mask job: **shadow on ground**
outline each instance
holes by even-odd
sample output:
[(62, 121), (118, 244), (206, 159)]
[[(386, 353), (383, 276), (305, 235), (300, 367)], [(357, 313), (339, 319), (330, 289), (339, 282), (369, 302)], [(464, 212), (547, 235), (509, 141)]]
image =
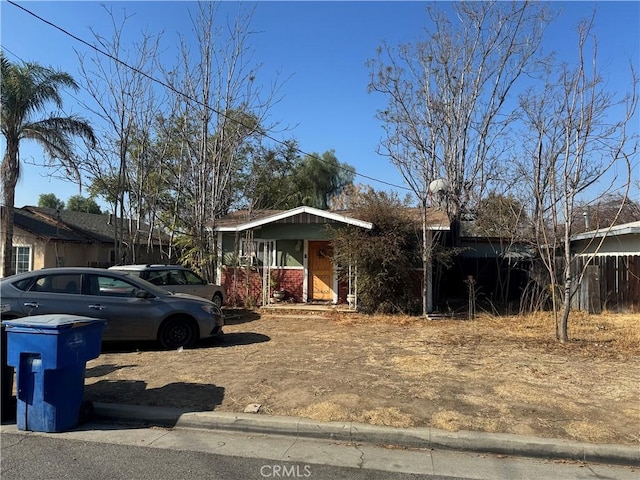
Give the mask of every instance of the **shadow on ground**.
[(260, 315), (252, 310), (241, 308), (224, 308), (223, 311), (226, 325), (234, 325), (252, 322), (260, 319)]
[(269, 336), (252, 332), (237, 332), (235, 333), (225, 333), (223, 336), (218, 338), (201, 340), (198, 346), (201, 348), (230, 347), (254, 344), (267, 342), (271, 340)]
[[(266, 342), (270, 341), (270, 337), (262, 334), (250, 332), (239, 332), (235, 333), (225, 333), (223, 336), (204, 339), (200, 340), (193, 349), (240, 346)], [(131, 342), (103, 342), (101, 349), (101, 354), (120, 353), (147, 352), (158, 352), (167, 351), (156, 342), (148, 341), (135, 341)]]
[(143, 381), (131, 380), (103, 380), (84, 386), (84, 397), (87, 401), (135, 405), (158, 406), (176, 408), (184, 408), (196, 411), (213, 411), (218, 406), (222, 404), (225, 392), (225, 388), (210, 384), (197, 384), (181, 382), (168, 384), (158, 388), (147, 389), (147, 383)]
[(85, 378), (89, 378), (105, 376), (110, 374), (116, 371), (128, 368), (133, 368), (138, 365), (123, 365), (107, 364), (105, 365), (100, 365), (93, 367), (85, 369)]

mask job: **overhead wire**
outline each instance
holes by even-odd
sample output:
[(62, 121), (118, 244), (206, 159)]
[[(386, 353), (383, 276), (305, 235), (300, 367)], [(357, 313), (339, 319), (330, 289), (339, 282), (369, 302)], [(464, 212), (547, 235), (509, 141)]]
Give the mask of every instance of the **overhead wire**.
[[(244, 128), (251, 129), (251, 127), (221, 111), (196, 99), (161, 80), (154, 77), (128, 64), (117, 57), (101, 49), (72, 33), (35, 13), (11, 0), (5, 0), (10, 4), (57, 30), (70, 37), (76, 41), (94, 50), (98, 53), (127, 68), (155, 83), (156, 83), (178, 95), (229, 120)], [(338, 164), (338, 168), (362, 178), (391, 187), (404, 190), (411, 191), (410, 188), (375, 178), (358, 172), (354, 169), (344, 167)], [(266, 132), (260, 131), (258, 134), (280, 145), (289, 146), (285, 141), (281, 140)], [(316, 154), (307, 152), (295, 146), (294, 150), (305, 156), (327, 163), (328, 162)]]

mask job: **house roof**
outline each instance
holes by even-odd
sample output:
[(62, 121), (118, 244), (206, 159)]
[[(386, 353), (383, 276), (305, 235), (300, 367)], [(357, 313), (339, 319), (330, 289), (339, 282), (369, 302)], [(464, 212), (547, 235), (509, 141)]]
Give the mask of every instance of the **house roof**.
[[(31, 206), (26, 206), (21, 208), (14, 208), (14, 226), (31, 233), (37, 237), (50, 241), (88, 243), (97, 242), (107, 244), (113, 244), (114, 233), (113, 218), (112, 214), (98, 214)], [(144, 232), (144, 242), (149, 229), (148, 225), (144, 224), (139, 227), (140, 232)]]
[(636, 234), (636, 235), (640, 234), (640, 221), (623, 224), (614, 226), (610, 228), (604, 228), (582, 233), (571, 237), (571, 241), (575, 241), (592, 239), (604, 237), (604, 236), (609, 237), (625, 235)]
[(92, 239), (80, 232), (66, 225), (62, 222), (56, 221), (55, 218), (45, 218), (28, 210), (22, 209), (14, 209), (14, 226), (30, 233), (36, 237), (45, 240), (51, 240), (74, 243), (86, 243)]
[(111, 222), (112, 215), (106, 214), (97, 214), (66, 210), (58, 210), (51, 208), (25, 206), (21, 210), (29, 212), (37, 218), (46, 223), (53, 223), (57, 225), (62, 225), (69, 229), (75, 230), (78, 234), (83, 236), (87, 239), (103, 243), (113, 243), (114, 232), (114, 228)]
[[(373, 229), (373, 223), (358, 219), (354, 216), (355, 212), (350, 210), (328, 211), (306, 206), (303, 206), (288, 210), (262, 210), (250, 211), (244, 210), (231, 213), (215, 221), (214, 231), (233, 232), (246, 230), (274, 223), (284, 224), (297, 223), (307, 224), (318, 223), (341, 223), (356, 226), (367, 229)], [(445, 212), (435, 209), (428, 209), (427, 214), (428, 230), (449, 230), (449, 223)], [(416, 222), (422, 222), (422, 215), (419, 208), (411, 208), (407, 211)]]
[[(445, 211), (439, 208), (428, 207), (426, 211), (426, 221), (428, 230), (450, 230), (450, 222)], [(409, 216), (418, 224), (422, 224), (422, 209), (417, 207), (407, 209)]]
[(303, 206), (288, 210), (262, 210), (249, 212), (247, 211), (238, 211), (216, 220), (213, 231), (230, 232), (242, 231), (273, 223), (286, 224), (301, 223), (305, 224), (324, 223), (331, 222), (342, 223), (368, 229), (372, 229), (373, 225), (369, 222), (363, 221), (347, 215), (343, 213), (327, 211), (307, 206)]

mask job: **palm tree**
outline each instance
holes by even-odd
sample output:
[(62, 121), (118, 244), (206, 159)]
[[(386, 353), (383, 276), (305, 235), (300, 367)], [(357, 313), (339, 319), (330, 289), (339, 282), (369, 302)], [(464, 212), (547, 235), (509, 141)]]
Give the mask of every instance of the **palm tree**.
[[(59, 89), (66, 87), (78, 91), (78, 85), (69, 74), (44, 67), (35, 63), (13, 64), (0, 52), (1, 81), (0, 86), (1, 103), (0, 118), (1, 131), (6, 141), (6, 148), (0, 169), (2, 175), (3, 201), (2, 227), (4, 244), (3, 251), (3, 276), (13, 273), (12, 260), (13, 212), (16, 185), (20, 174), (19, 144), (21, 140), (34, 140), (42, 146), (51, 161), (63, 166), (67, 171), (79, 176), (78, 164), (74, 155), (73, 137), (79, 136), (87, 140), (90, 145), (95, 145), (95, 137), (92, 129), (85, 120), (78, 116), (46, 116), (48, 105), (52, 103), (59, 109), (63, 108)], [(45, 115), (44, 118), (36, 118), (38, 114)]]

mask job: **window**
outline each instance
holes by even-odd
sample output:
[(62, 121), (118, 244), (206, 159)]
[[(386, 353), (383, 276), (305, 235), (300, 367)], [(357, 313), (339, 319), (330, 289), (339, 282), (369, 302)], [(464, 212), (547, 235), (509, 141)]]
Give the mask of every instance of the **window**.
[(203, 279), (193, 272), (186, 270), (183, 273), (186, 278), (187, 284), (190, 285), (204, 285), (208, 283)]
[(23, 273), (31, 271), (31, 246), (14, 246), (12, 250), (13, 258), (12, 257), (14, 271), (16, 274)]
[[(168, 282), (168, 272), (164, 271), (151, 271), (147, 272), (147, 276), (146, 280), (151, 283), (155, 285), (166, 285)], [(132, 272), (137, 275), (141, 277), (140, 272)]]
[(89, 279), (89, 294), (92, 295), (108, 296), (123, 297), (135, 297), (138, 290), (136, 286), (124, 280), (108, 276), (96, 275), (91, 275)]
[(81, 285), (81, 274), (63, 274), (61, 275), (44, 275), (37, 278), (31, 288), (32, 291), (51, 293), (58, 293), (79, 294)]
[(167, 285), (186, 285), (187, 283), (182, 270), (177, 270), (173, 269), (175, 270), (170, 270), (168, 273)]
[(275, 254), (275, 240), (268, 240), (256, 239), (252, 241), (241, 239), (241, 250), (240, 255), (248, 265), (261, 267), (266, 266), (275, 266), (276, 255)]

